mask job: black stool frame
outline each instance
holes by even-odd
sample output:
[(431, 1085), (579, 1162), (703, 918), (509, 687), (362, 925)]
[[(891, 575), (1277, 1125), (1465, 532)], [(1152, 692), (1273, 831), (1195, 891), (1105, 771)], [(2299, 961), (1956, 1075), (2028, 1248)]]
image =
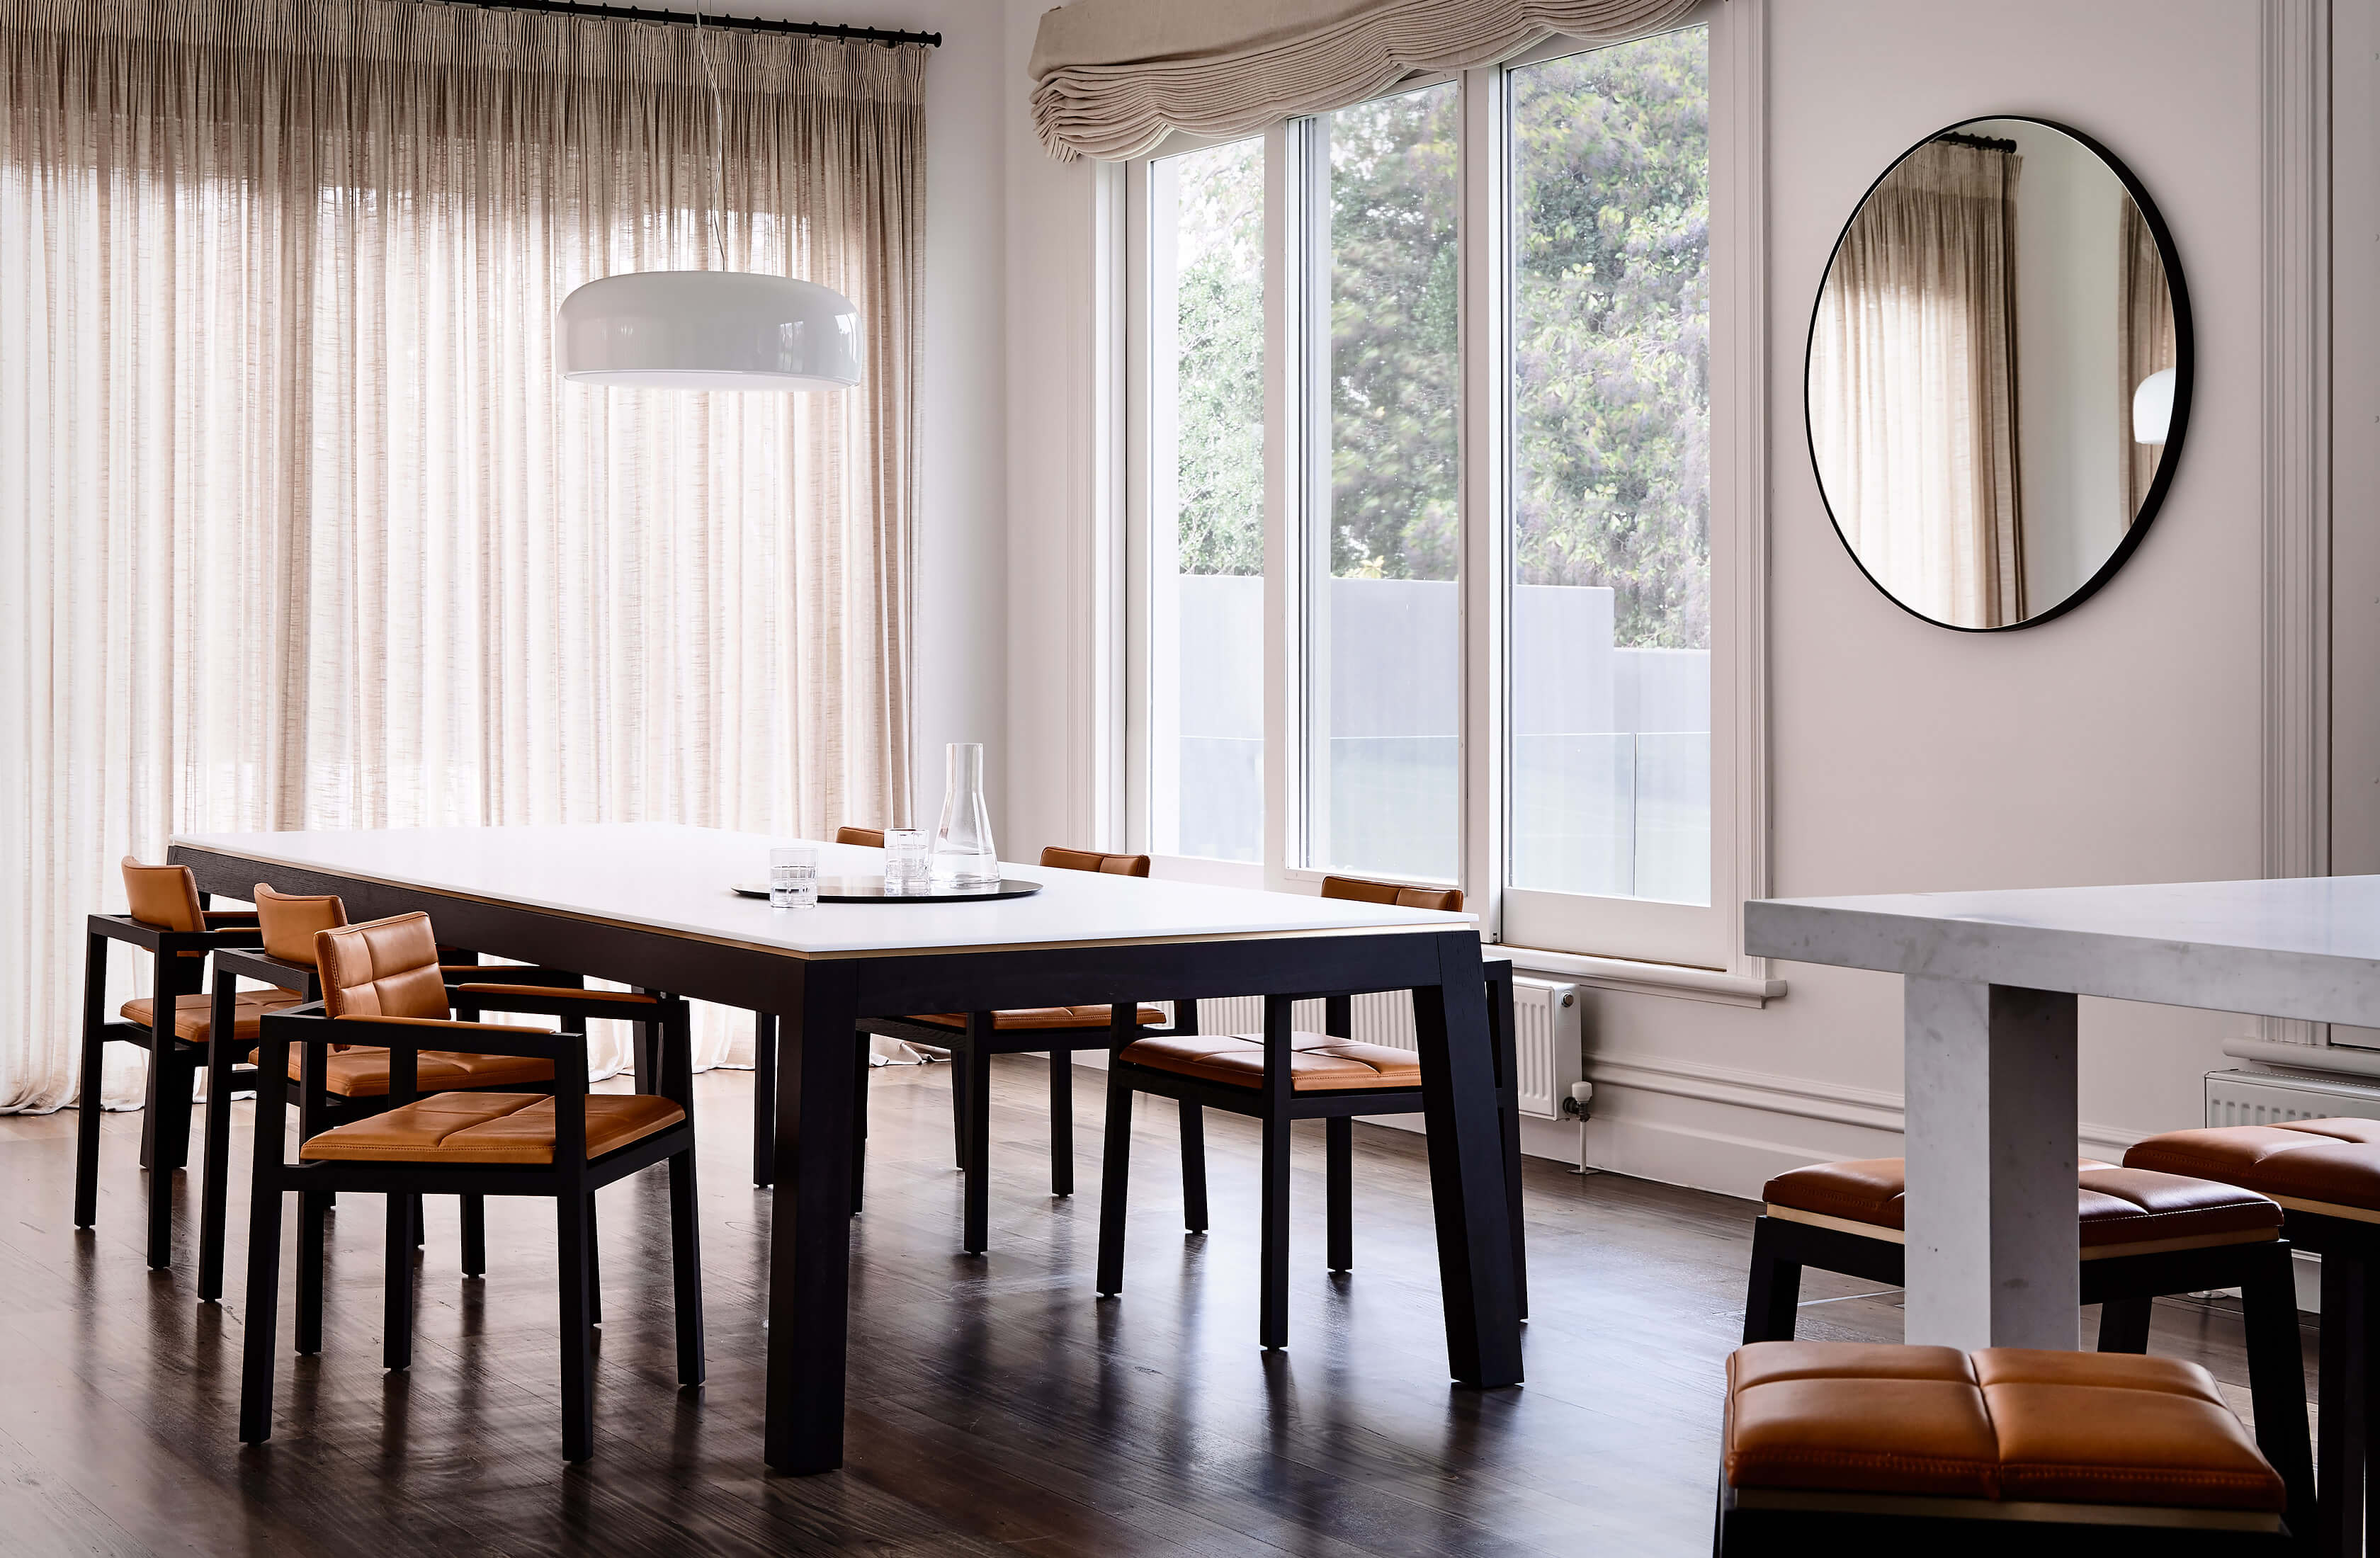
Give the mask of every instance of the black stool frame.
[(2143, 1520), (2137, 1524), (2069, 1522), (1964, 1513), (1964, 1507), (1989, 1502), (1942, 1500), (1943, 1514), (1922, 1513), (1926, 1498), (1850, 1495), (1811, 1495), (1801, 1507), (1747, 1506), (1721, 1474), (1714, 1558), (1799, 1558), (1811, 1553), (1924, 1553), (1928, 1558), (2004, 1558), (2019, 1551), (2030, 1558), (2108, 1558), (2109, 1554), (2155, 1552), (2161, 1558), (2216, 1558), (2219, 1555), (2296, 1553), (2303, 1551), (2287, 1521), (2277, 1532)]
[[(1133, 1095), (1138, 1092), (1173, 1098), (1179, 1104), (1185, 1226), (1193, 1233), (1208, 1226), (1202, 1112), (1207, 1106), (1256, 1118), (1264, 1126), (1260, 1226), (1260, 1346), (1270, 1350), (1287, 1346), (1290, 1133), (1295, 1120), (1320, 1118), (1326, 1122), (1327, 1269), (1352, 1270), (1352, 1120), (1360, 1116), (1416, 1113), (1419, 1087), (1296, 1092), (1291, 1085), (1292, 1015), (1296, 996), (1267, 996), (1265, 999), (1263, 1082), (1253, 1088), (1191, 1077), (1112, 1057), (1109, 1072), (1097, 1293), (1115, 1297), (1122, 1288)], [(1527, 1317), (1526, 1259), (1519, 1146), (1514, 1016), (1511, 962), (1485, 964), (1489, 1033), (1494, 1058), (1518, 1315)], [(1352, 1037), (1352, 996), (1349, 992), (1325, 994), (1325, 1032), (1334, 1037)], [(1176, 999), (1172, 1034), (1193, 1037), (1199, 1032), (1196, 1001)], [(1133, 1040), (1112, 1021), (1111, 1045), (1119, 1051)]]
[[(104, 1046), (109, 1042), (132, 1043), (150, 1053), (140, 1162), (148, 1171), (147, 1264), (153, 1269), (168, 1268), (172, 1261), (173, 1175), (187, 1165), (194, 1078), (207, 1059), (209, 1044), (186, 1042), (174, 1032), (180, 996), (200, 994), (210, 952), (225, 948), (255, 947), (259, 939), (254, 911), (204, 911), (210, 924), (221, 919), (224, 928), (199, 932), (166, 931), (123, 915), (88, 915), (86, 969), (79, 1063), (80, 1080), (73, 1222), (79, 1229), (95, 1226), (101, 1095)], [(122, 942), (152, 954), (152, 1010), (154, 1027), (107, 1016), (107, 960), (110, 942)], [(230, 1033), (227, 1003), (218, 998), (211, 1034)]]
[[(565, 1460), (580, 1462), (591, 1456), (592, 1196), (601, 1188), (665, 1160), (669, 1166), (678, 1383), (696, 1387), (705, 1380), (689, 1014), (684, 1000), (659, 999), (660, 1093), (686, 1111), (682, 1121), (589, 1162), (586, 1143), (587, 1054), (584, 1035), (490, 1027), (470, 1033), (474, 1052), (546, 1058), (555, 1067), (556, 1135), (552, 1164), (468, 1165), (395, 1161), (285, 1161), (282, 1132), (256, 1131), (239, 1431), (244, 1443), (271, 1438), (284, 1191), (300, 1194), (296, 1350), (304, 1355), (322, 1350), (324, 1219), (330, 1196), (345, 1190), (387, 1196), (384, 1367), (409, 1367), (412, 1321), (412, 1197), (428, 1194), (545, 1196), (556, 1201)], [(355, 1019), (329, 1020), (316, 1007), (266, 1016), (256, 1079), (260, 1118), (277, 1117), (287, 1105), (287, 1051), (292, 1042), (306, 1045), (305, 1070), (318, 1071), (333, 1041), (384, 1045), (391, 1054), (390, 1108), (419, 1099), (419, 1054), (455, 1031)], [(516, 995), (473, 992), (484, 1009), (546, 1014), (567, 999), (525, 991)], [(616, 1004), (596, 1016), (617, 1017)]]
[(2374, 1347), (2380, 1329), (2380, 1225), (2285, 1205), (2284, 1233), (2295, 1246), (2321, 1255), (2319, 1373), (2319, 1504), (2315, 1525), (2315, 1552), (2342, 1558), (2362, 1553), (2375, 1486), (2369, 1423), (2371, 1404), (2380, 1390), (2380, 1350)]
[[(2103, 1306), (2098, 1350), (2112, 1353), (2146, 1353), (2153, 1298), (2237, 1286), (2242, 1291), (2252, 1395), (2259, 1445), (2289, 1491), (2291, 1527), (2310, 1530), (2316, 1504), (2289, 1238), (2081, 1260), (2081, 1302)], [(1905, 1285), (1905, 1248), (1898, 1242), (1764, 1214), (1755, 1222), (1743, 1341), (1793, 1340), (1801, 1271), (1805, 1265), (1899, 1286)]]

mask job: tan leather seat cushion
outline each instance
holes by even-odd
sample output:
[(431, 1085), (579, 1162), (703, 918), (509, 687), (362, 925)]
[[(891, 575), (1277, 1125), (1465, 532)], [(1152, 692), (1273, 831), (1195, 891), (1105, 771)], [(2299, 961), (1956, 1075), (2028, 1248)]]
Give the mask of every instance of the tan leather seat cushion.
[[(418, 1054), (417, 1091), (428, 1093), (461, 1088), (527, 1086), (553, 1081), (552, 1062), (534, 1057), (423, 1050)], [(391, 1081), (390, 1054), (384, 1047), (356, 1045), (332, 1049), (324, 1064), (324, 1088), (331, 1093), (352, 1098), (387, 1096)], [(302, 1080), (302, 1051), (292, 1045), (287, 1072), (293, 1081)]]
[[(305, 998), (297, 993), (278, 990), (260, 990), (235, 994), (234, 1042), (255, 1043), (261, 1035), (261, 1017), (267, 1012), (298, 1006)], [(201, 994), (176, 997), (173, 1026), (176, 1036), (188, 1043), (205, 1043), (210, 1038), (212, 996)], [(125, 1002), (120, 1012), (127, 1021), (153, 1029), (153, 1000), (144, 998)]]
[[(2135, 1167), (2085, 1162), (2077, 1174), (2080, 1244), (2086, 1248), (2278, 1230), (2282, 1209), (2267, 1197), (2232, 1185)], [(1763, 1196), (1767, 1204), (1883, 1227), (1904, 1229), (1905, 1164), (1900, 1158), (1821, 1164), (1788, 1172), (1767, 1182)]]
[[(1342, 1091), (1420, 1086), (1421, 1078), (1417, 1054), (1310, 1032), (1292, 1033), (1292, 1089), (1296, 1092)], [(1261, 1038), (1241, 1034), (1146, 1038), (1123, 1049), (1122, 1058), (1157, 1069), (1238, 1086), (1261, 1087), (1265, 1067)]]
[[(1106, 1029), (1110, 1022), (1111, 1008), (1105, 1005), (1006, 1009), (993, 1013), (995, 1031), (1079, 1029)], [(960, 1030), (965, 1027), (966, 1013), (943, 1013), (912, 1016), (904, 1021)], [(1160, 1008), (1144, 1006), (1137, 1008), (1136, 1021), (1142, 1025), (1161, 1024), (1168, 1020)]]
[(2127, 1166), (2205, 1176), (2274, 1196), (2380, 1212), (2380, 1121), (2352, 1118), (2293, 1121), (2284, 1126), (2216, 1128), (2168, 1132), (2138, 1142), (2124, 1154)]
[[(316, 1135), (302, 1145), (300, 1158), (315, 1161), (363, 1161), (505, 1165), (552, 1164), (555, 1139), (555, 1100), (545, 1095), (493, 1093), (446, 1093)], [(588, 1156), (598, 1157), (681, 1122), (685, 1110), (664, 1097), (637, 1094), (591, 1094), (585, 1099)]]
[(2287, 1492), (2203, 1369), (2179, 1360), (2127, 1355), (1986, 1348), (1969, 1357), (1949, 1348), (1821, 1342), (1773, 1342), (1747, 1345), (1730, 1359), (1725, 1460), (1728, 1478), (1738, 1488), (1790, 1489), (2281, 1512)]

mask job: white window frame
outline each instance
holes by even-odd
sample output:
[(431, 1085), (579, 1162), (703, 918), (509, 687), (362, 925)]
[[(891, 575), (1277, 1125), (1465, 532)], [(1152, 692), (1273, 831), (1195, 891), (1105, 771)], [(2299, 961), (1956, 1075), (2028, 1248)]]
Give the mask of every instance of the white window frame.
[[(1546, 967), (1621, 961), (1713, 973), (1766, 982), (1766, 962), (1742, 955), (1741, 903), (1768, 890), (1765, 648), (1766, 506), (1765, 0), (1710, 0), (1680, 24), (1709, 27), (1711, 118), (1712, 902), (1706, 906), (1518, 889), (1505, 885), (1505, 657), (1510, 535), (1502, 514), (1509, 459), (1506, 70), (1597, 45), (1557, 38), (1510, 63), (1460, 73), (1461, 107), (1460, 293), (1462, 525), (1461, 883), (1488, 938), (1547, 951)], [(1291, 863), (1305, 859), (1305, 524), (1315, 446), (1298, 347), (1316, 344), (1298, 330), (1305, 265), (1303, 132), (1293, 121), (1266, 130), (1265, 823), (1259, 864), (1162, 857), (1164, 876), (1312, 893), (1327, 873)], [(1152, 569), (1172, 538), (1153, 534), (1152, 417), (1156, 335), (1148, 296), (1152, 161), (1218, 143), (1178, 137), (1129, 166), (1123, 220), (1129, 274), (1125, 399), (1126, 620), (1125, 820), (1129, 845), (1142, 850), (1149, 838), (1151, 699), (1167, 643), (1153, 622)]]

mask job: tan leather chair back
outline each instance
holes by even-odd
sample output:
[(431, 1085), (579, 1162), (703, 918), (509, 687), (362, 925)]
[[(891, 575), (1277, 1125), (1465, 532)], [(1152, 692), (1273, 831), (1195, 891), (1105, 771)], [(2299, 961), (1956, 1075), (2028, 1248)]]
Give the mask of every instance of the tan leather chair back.
[(844, 826), (838, 828), (835, 841), (840, 844), (882, 848), (884, 844), (884, 830), (880, 829), (849, 826)]
[(128, 855), (121, 863), (127, 891), (129, 917), (146, 925), (173, 932), (203, 932), (207, 926), (194, 875), (186, 865), (147, 865)]
[(1377, 882), (1344, 876), (1327, 876), (1322, 885), (1319, 896), (1326, 898), (1448, 912), (1461, 912), (1464, 894), (1457, 888), (1437, 888)]
[(322, 931), (345, 926), (347, 921), (342, 900), (334, 895), (284, 895), (261, 883), (252, 888), (263, 951), (269, 956), (290, 963), (316, 966), (315, 936)]
[(435, 939), (428, 915), (419, 912), (317, 932), (313, 942), (326, 1013), (334, 1017), (347, 1016), (447, 1019), (452, 1013), (438, 960)]
[(1046, 868), (1058, 868), (1141, 877), (1148, 877), (1152, 860), (1148, 855), (1112, 854), (1053, 847), (1046, 847), (1040, 855), (1040, 864)]

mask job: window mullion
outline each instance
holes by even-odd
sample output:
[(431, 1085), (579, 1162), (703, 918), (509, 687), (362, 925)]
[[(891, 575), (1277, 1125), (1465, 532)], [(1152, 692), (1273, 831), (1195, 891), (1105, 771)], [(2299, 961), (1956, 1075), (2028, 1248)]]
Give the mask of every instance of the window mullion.
[(1506, 510), (1509, 284), (1507, 225), (1508, 139), (1503, 71), (1485, 67), (1463, 72), (1460, 125), (1461, 197), (1458, 211), (1462, 564), (1462, 879), (1487, 936), (1498, 936), (1505, 874), (1505, 609), (1509, 578)]

